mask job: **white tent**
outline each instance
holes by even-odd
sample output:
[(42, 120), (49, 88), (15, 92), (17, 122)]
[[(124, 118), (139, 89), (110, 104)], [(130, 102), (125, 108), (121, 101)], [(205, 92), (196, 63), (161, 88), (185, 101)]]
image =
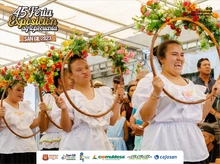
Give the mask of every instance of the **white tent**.
[[(74, 28), (81, 30), (85, 37), (91, 37), (98, 33), (102, 33), (105, 36), (126, 44), (135, 49), (148, 49), (151, 43), (151, 37), (146, 34), (141, 33), (136, 30), (132, 18), (136, 15), (140, 15), (140, 5), (147, 2), (144, 0), (28, 0), (0, 0), (0, 61), (1, 65), (9, 65), (14, 64), (26, 57), (27, 58), (36, 56), (40, 56), (52, 45), (59, 46), (61, 42), (67, 38), (72, 32)], [(7, 23), (9, 16), (18, 6), (38, 6), (43, 9), (45, 8), (53, 10), (54, 16), (59, 21), (59, 31), (56, 32), (57, 38), (57, 42), (41, 43), (19, 43), (19, 35), (28, 35), (16, 27), (9, 27)], [(220, 14), (220, 0), (194, 0), (192, 1), (198, 3), (200, 7), (204, 8), (208, 6), (212, 6), (214, 11), (216, 11)], [(192, 32), (185, 31), (179, 38), (180, 42), (189, 43), (188, 45), (195, 46), (198, 38), (196, 34)], [(90, 60), (90, 64), (92, 64), (103, 61), (103, 59)], [(174, 6), (174, 0), (168, 0), (167, 2), (170, 6)], [(42, 35), (42, 33), (35, 32), (35, 35)], [(165, 29), (164, 32), (165, 33), (170, 31)], [(166, 0), (161, 0), (163, 4)], [(159, 38), (157, 43), (161, 42)]]

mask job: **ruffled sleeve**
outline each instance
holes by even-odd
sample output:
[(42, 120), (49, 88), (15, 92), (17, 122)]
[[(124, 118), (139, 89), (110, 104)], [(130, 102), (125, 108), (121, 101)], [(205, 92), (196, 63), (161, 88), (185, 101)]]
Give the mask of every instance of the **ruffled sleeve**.
[(138, 84), (133, 96), (132, 99), (133, 108), (136, 108), (137, 110), (137, 111), (134, 116), (136, 119), (141, 120), (142, 120), (141, 116), (140, 115), (140, 111), (145, 103), (149, 99), (150, 95), (153, 90), (152, 82), (153, 76), (153, 75), (154, 74), (150, 73), (146, 75), (145, 78), (141, 79)]
[[(68, 94), (71, 99), (77, 108), (78, 108), (82, 111), (91, 114), (97, 114), (102, 113), (109, 109), (112, 106), (113, 102), (113, 97), (111, 93), (111, 89), (107, 87), (102, 87), (100, 88), (94, 89), (95, 95), (94, 99), (92, 100), (88, 100), (83, 94), (78, 91), (72, 90), (68, 92)], [(109, 124), (111, 116), (112, 116), (112, 111), (111, 111), (107, 114), (104, 116), (97, 118), (87, 116), (79, 112), (71, 106), (71, 105), (66, 98), (67, 97), (64, 97), (65, 101), (66, 101), (69, 112), (70, 117), (71, 117), (71, 115), (74, 120), (74, 124), (73, 128), (77, 126), (79, 126), (83, 124), (87, 124), (91, 127), (101, 127), (105, 129), (106, 129)]]
[[(110, 109), (114, 102), (114, 97), (113, 97), (111, 88), (107, 87), (103, 86), (105, 87), (100, 87), (99, 89), (102, 95), (103, 95), (104, 103), (104, 111), (102, 112), (108, 111), (106, 110)], [(109, 113), (104, 116), (104, 118), (108, 121), (106, 122), (110, 122), (110, 118), (113, 116), (113, 112), (111, 110)]]
[[(160, 121), (183, 120), (189, 119), (192, 121), (199, 122), (197, 121), (201, 120), (202, 114), (203, 103), (195, 104), (190, 105), (177, 102), (168, 97), (164, 92), (161, 92), (161, 97), (159, 100), (157, 108), (155, 117), (152, 119), (158, 122)], [(169, 81), (166, 77), (161, 74), (158, 74), (158, 75), (164, 83), (164, 87), (168, 93), (169, 93), (176, 98), (180, 100), (188, 102), (192, 102), (197, 101), (202, 99), (206, 99), (206, 95), (204, 93), (204, 88), (203, 86), (195, 85), (190, 80), (187, 85), (183, 86), (176, 85)], [(152, 82), (153, 76), (152, 74), (148, 74), (145, 78), (140, 81), (133, 96), (132, 101), (134, 108), (137, 108), (137, 113), (133, 116), (137, 119), (141, 119), (140, 112), (144, 104), (149, 98), (153, 90), (153, 87)], [(165, 114), (169, 111), (170, 115)], [(172, 113), (171, 115), (171, 110), (173, 110)]]
[(100, 89), (100, 91), (103, 96), (103, 97), (105, 103), (106, 109), (104, 110), (107, 110), (111, 107), (114, 102), (114, 98), (113, 97), (111, 88), (103, 86), (103, 87), (98, 88), (99, 91)]

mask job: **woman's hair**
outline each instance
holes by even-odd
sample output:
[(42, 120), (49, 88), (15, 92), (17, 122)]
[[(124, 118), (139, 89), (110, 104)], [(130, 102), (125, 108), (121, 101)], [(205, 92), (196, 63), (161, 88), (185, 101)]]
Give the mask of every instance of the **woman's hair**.
[(131, 96), (130, 98), (129, 92), (131, 88), (131, 87), (136, 86), (138, 85), (135, 84), (131, 84), (133, 85), (129, 85), (127, 91), (127, 96), (130, 101), (131, 101)]
[(75, 56), (70, 57), (68, 63), (68, 69), (71, 74), (72, 72), (71, 67), (72, 63), (73, 63), (78, 60), (85, 60), (77, 55), (73, 55)]
[[(24, 88), (26, 85), (27, 84), (21, 81), (17, 81), (17, 80), (13, 82), (7, 87), (7, 88), (4, 95), (3, 99), (5, 99), (8, 95), (8, 89), (10, 88), (11, 89), (17, 85), (18, 84), (22, 84)], [(4, 88), (1, 88), (0, 93), (0, 100), (4, 91)]]
[(154, 47), (153, 50), (153, 55), (157, 57), (157, 50), (159, 46), (158, 45)]
[(168, 45), (172, 44), (176, 44), (181, 46), (181, 44), (176, 40), (167, 40), (163, 42), (158, 46), (160, 47), (156, 48), (157, 53), (157, 57), (160, 64), (161, 65), (160, 59), (163, 59), (167, 56), (165, 56), (167, 49)]
[[(0, 92), (0, 100), (4, 91), (4, 89), (1, 89)], [(4, 100), (7, 96), (7, 91), (6, 91), (3, 98)]]
[[(58, 88), (59, 86), (58, 78), (59, 80), (61, 77), (61, 71), (56, 72), (59, 74), (57, 76), (53, 76), (55, 77), (53, 78), (55, 87)], [(68, 73), (68, 69), (66, 68), (64, 68), (64, 75), (65, 75), (67, 71)]]

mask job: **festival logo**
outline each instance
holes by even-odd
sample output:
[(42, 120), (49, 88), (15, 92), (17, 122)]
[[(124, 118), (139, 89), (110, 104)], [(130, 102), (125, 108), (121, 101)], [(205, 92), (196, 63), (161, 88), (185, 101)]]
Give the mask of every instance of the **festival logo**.
[[(8, 25), (10, 27), (16, 27), (22, 31), (29, 34), (31, 33), (40, 32), (58, 31), (58, 23), (57, 19), (53, 18), (54, 13), (52, 12), (54, 11), (46, 8), (42, 9), (38, 6), (20, 6), (9, 16)], [(20, 42), (41, 42), (52, 41), (56, 41), (56, 35), (38, 35), (32, 36), (28, 35), (30, 36), (20, 36)]]

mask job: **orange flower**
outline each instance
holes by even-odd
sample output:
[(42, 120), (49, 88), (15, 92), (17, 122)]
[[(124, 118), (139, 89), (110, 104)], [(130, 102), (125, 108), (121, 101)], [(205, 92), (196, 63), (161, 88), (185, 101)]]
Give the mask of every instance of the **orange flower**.
[(219, 18), (219, 14), (215, 12), (212, 12), (212, 16), (215, 18)]
[(12, 76), (15, 76), (15, 71), (12, 70), (11, 72)]
[(150, 37), (153, 33), (151, 31), (146, 31), (146, 32)]
[(193, 3), (191, 6), (191, 10), (194, 11), (196, 10), (196, 4)]
[(19, 71), (17, 69), (15, 72), (16, 77), (17, 76), (19, 75)]
[(146, 5), (149, 6), (154, 2), (152, 0), (148, 0), (150, 1), (147, 1)]

